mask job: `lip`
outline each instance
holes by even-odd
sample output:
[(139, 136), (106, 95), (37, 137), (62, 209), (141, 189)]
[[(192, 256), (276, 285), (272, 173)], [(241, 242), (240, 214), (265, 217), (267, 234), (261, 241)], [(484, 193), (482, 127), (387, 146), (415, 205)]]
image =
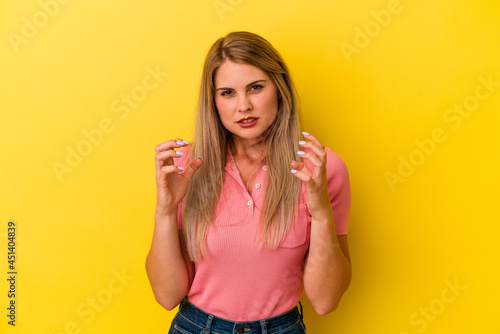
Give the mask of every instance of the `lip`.
[[(238, 121), (237, 124), (240, 126), (245, 128), (250, 127), (256, 124), (258, 120), (258, 118), (254, 117), (246, 117), (248, 118), (243, 118)], [(243, 123), (241, 123), (243, 120), (254, 119), (254, 121)]]
[(259, 119), (256, 117), (245, 117), (247, 118), (243, 118), (238, 121), (239, 122), (250, 119)]

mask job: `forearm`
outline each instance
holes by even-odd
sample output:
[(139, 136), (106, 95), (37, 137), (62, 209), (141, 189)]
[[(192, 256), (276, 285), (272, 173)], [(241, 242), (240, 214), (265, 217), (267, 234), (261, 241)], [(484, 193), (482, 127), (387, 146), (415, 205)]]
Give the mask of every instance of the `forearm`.
[(313, 307), (319, 315), (324, 315), (334, 310), (337, 306), (343, 294), (348, 287), (351, 279), (351, 266), (346, 256), (341, 249), (336, 233), (334, 224), (333, 211), (321, 219), (312, 218), (311, 227), (310, 245), (304, 266), (304, 289)]
[(188, 265), (182, 254), (181, 247), (181, 243), (179, 239), (179, 231), (177, 225), (177, 214), (163, 215), (155, 213), (155, 224), (152, 242), (150, 250), (146, 260), (146, 269), (156, 300), (164, 307), (170, 310), (176, 307), (187, 293), (189, 288), (190, 283)]

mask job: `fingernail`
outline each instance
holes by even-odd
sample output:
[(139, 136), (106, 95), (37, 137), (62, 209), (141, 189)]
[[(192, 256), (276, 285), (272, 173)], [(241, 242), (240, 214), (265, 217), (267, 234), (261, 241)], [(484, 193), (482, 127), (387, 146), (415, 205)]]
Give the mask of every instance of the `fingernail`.
[(184, 171), (184, 168), (179, 166), (177, 168), (182, 171)]
[(310, 134), (306, 132), (302, 132), (302, 134), (306, 136), (310, 135)]
[(176, 141), (176, 144), (181, 145), (185, 145), (184, 141)]
[(203, 157), (199, 156), (198, 158), (204, 160)]
[(296, 174), (297, 172), (297, 170), (293, 169), (291, 171), (292, 174)]
[(183, 140), (183, 142), (186, 146), (187, 145), (190, 143), (187, 141)]
[(178, 151), (176, 151), (176, 154), (180, 156), (183, 156), (183, 153)]
[(306, 153), (303, 151), (298, 151), (297, 154), (302, 156), (303, 155)]
[(296, 162), (295, 160), (290, 160), (289, 163)]
[(306, 141), (299, 141), (299, 145), (305, 145), (306, 143)]

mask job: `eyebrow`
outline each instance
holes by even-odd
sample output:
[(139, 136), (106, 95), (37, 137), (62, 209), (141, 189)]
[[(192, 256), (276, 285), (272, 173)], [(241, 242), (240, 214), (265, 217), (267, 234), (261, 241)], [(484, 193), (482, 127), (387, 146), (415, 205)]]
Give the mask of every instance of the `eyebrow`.
[[(264, 79), (260, 79), (262, 80), (257, 80), (250, 83), (246, 85), (246, 89), (247, 88), (256, 84), (257, 83), (262, 82), (266, 82), (266, 80)], [(234, 88), (223, 87), (219, 87), (221, 88), (217, 88), (216, 91), (221, 90), (230, 90)]]

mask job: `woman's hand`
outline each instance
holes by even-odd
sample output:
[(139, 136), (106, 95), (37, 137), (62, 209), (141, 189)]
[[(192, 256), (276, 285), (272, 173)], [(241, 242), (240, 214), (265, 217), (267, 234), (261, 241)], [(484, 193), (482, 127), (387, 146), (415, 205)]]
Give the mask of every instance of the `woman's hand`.
[(291, 171), (294, 175), (304, 182), (306, 186), (307, 198), (307, 206), (310, 213), (315, 219), (327, 219), (333, 217), (333, 212), (330, 201), (327, 184), (326, 163), (327, 156), (325, 148), (317, 138), (305, 132), (303, 134), (308, 141), (302, 141), (298, 143), (304, 150), (298, 152), (302, 159), (307, 159), (313, 166), (313, 171), (303, 162), (298, 162), (292, 161), (289, 165), (293, 168)]
[(198, 158), (190, 162), (185, 170), (174, 165), (174, 159), (183, 155), (173, 149), (186, 146), (188, 142), (178, 139), (173, 139), (165, 142), (156, 146), (156, 154), (155, 158), (156, 166), (157, 202), (156, 209), (157, 213), (165, 215), (176, 213), (177, 215), (178, 206), (180, 202), (186, 194), (189, 184), (195, 172), (199, 169), (202, 164), (202, 158)]

